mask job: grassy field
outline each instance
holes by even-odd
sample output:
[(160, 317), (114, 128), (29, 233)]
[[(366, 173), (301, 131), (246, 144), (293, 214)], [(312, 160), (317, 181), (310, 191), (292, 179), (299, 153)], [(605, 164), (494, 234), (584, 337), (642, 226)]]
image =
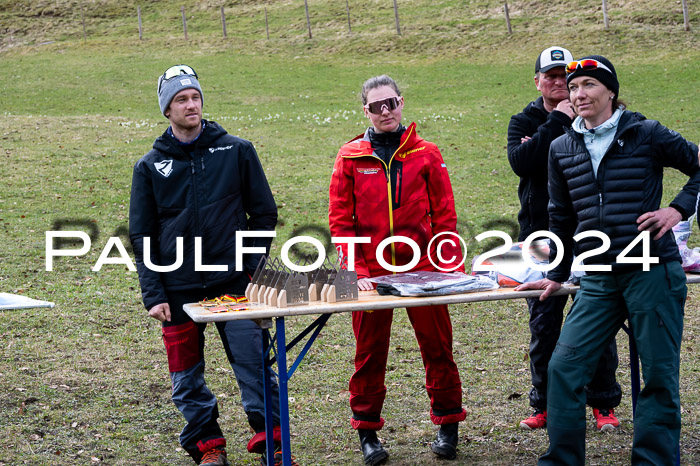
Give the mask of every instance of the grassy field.
[[(309, 0), (314, 39), (308, 39), (302, 1), (227, 1), (228, 40), (221, 39), (219, 3), (159, 1), (142, 5), (145, 39), (139, 42), (134, 5), (118, 0), (0, 2), (0, 62), (2, 66), (0, 121), (0, 290), (55, 301), (54, 310), (0, 311), (0, 464), (191, 464), (176, 440), (184, 422), (170, 400), (170, 382), (158, 324), (143, 311), (137, 277), (122, 266), (105, 266), (100, 273), (90, 271), (110, 236), (120, 236), (125, 245), (132, 166), (167, 126), (157, 107), (155, 87), (158, 75), (171, 64), (185, 62), (197, 69), (204, 91), (205, 116), (256, 145), (279, 207), (280, 222), (272, 254), (277, 254), (284, 240), (302, 233), (325, 239), (329, 178), (337, 147), (366, 128), (357, 94), (365, 78), (386, 72), (398, 80), (406, 96), (405, 121), (417, 121), (419, 134), (439, 145), (449, 168), (455, 192), (460, 232), (467, 241), (469, 258), (494, 244), (477, 244), (475, 235), (495, 227), (516, 236), (517, 178), (511, 171), (504, 154), (508, 118), (536, 97), (531, 70), (538, 51), (557, 42), (569, 47), (574, 54), (603, 53), (618, 67), (622, 97), (633, 109), (662, 122), (695, 142), (700, 140), (698, 77), (698, 2), (690, 1), (692, 30), (683, 32), (680, 5), (655, 0), (609, 1), (611, 29), (604, 31), (599, 1), (583, 1), (573, 10), (569, 2), (509, 1), (515, 34), (507, 35), (500, 1), (398, 1), (403, 35), (395, 35), (392, 1), (350, 2), (353, 33), (348, 33), (344, 1)], [(467, 419), (461, 428), (458, 464), (533, 464), (548, 444), (545, 432), (523, 433), (516, 425), (528, 412), (529, 377), (527, 311), (524, 301), (452, 306), (456, 358), (462, 379)], [(293, 451), (300, 464), (362, 464), (356, 435), (349, 426), (347, 381), (351, 374), (354, 346), (349, 315), (334, 315), (290, 383)], [(420, 355), (404, 312), (395, 312), (382, 436), (391, 455), (390, 464), (437, 464), (427, 444), (433, 439)], [(682, 464), (700, 464), (700, 312), (700, 292), (692, 290), (687, 303), (681, 372), (683, 416)], [(250, 434), (241, 409), (239, 393), (215, 331), (208, 328), (207, 380), (220, 401), (221, 420), (233, 464), (255, 464), (255, 457), (244, 452)], [(598, 434), (589, 423), (588, 456), (589, 464), (629, 464), (632, 422), (626, 337), (620, 334), (621, 429), (609, 435)], [(93, 249), (83, 257), (54, 259), (54, 272), (45, 271), (45, 231), (58, 229), (90, 232)], [(668, 172), (665, 197), (668, 201), (683, 183), (682, 176)], [(189, 42), (182, 39), (180, 4), (187, 7)], [(289, 319), (290, 333), (303, 329), (312, 318)], [(271, 40), (265, 40), (263, 7), (268, 7)], [(86, 41), (80, 20), (81, 5), (86, 22)], [(696, 225), (690, 245), (700, 245)]]

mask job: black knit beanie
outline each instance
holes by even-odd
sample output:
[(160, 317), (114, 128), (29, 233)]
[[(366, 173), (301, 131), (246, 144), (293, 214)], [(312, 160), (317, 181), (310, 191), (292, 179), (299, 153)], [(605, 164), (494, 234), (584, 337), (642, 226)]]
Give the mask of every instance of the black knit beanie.
[(610, 61), (604, 57), (599, 55), (591, 55), (580, 58), (578, 61), (589, 59), (595, 60), (601, 63), (611, 70), (609, 73), (606, 69), (598, 68), (590, 70), (585, 70), (578, 68), (571, 73), (567, 74), (567, 86), (573, 78), (584, 76), (589, 76), (598, 80), (602, 83), (618, 97), (619, 91), (619, 84), (616, 72), (614, 67)]

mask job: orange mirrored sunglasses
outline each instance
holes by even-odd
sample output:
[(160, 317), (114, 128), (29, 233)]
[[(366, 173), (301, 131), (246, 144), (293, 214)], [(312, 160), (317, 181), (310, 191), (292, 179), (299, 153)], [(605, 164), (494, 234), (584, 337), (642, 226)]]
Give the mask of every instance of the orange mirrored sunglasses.
[(582, 59), (584, 60), (573, 61), (567, 64), (565, 70), (568, 75), (574, 72), (578, 69), (585, 70), (594, 70), (600, 68), (612, 73), (610, 69), (602, 63), (596, 60), (592, 59)]

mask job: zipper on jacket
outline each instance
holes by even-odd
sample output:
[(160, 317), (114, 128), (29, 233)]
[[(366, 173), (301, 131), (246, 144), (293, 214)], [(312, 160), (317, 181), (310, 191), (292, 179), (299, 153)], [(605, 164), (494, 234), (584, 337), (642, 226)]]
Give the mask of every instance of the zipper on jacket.
[[(390, 171), (391, 163), (396, 155), (400, 152), (403, 147), (408, 141), (411, 135), (407, 134), (405, 141), (400, 145), (391, 157), (388, 164), (385, 164), (386, 170), (387, 181), (388, 197), (389, 217), (390, 225), (390, 236), (394, 236), (393, 214), (392, 197), (390, 178)], [(395, 243), (391, 243), (392, 265), (396, 266), (396, 256)], [(409, 134), (412, 129), (409, 128)], [(398, 179), (397, 181), (397, 190), (398, 188)]]
[(397, 182), (395, 192), (395, 201), (398, 205), (400, 200), (399, 198), (399, 194), (400, 190), (399, 191), (401, 180), (401, 172), (399, 171), (397, 171)]
[[(191, 155), (190, 163), (191, 167), (193, 193), (194, 205), (195, 237), (199, 236), (200, 234), (199, 209), (198, 204), (198, 183), (196, 174), (195, 163), (194, 157)], [(202, 283), (202, 287), (205, 289), (207, 285), (204, 277), (204, 273), (200, 271), (200, 278)]]
[(198, 197), (198, 183), (196, 174), (195, 163), (193, 157), (190, 161), (191, 166), (192, 182), (193, 189), (194, 209), (195, 231), (195, 236), (198, 236), (200, 232), (199, 216)]
[[(408, 141), (410, 137), (410, 133), (406, 138), (403, 143), (401, 143), (397, 149), (392, 155), (388, 164), (378, 156), (374, 155), (374, 151), (370, 154), (353, 154), (348, 157), (352, 158), (364, 156), (372, 157), (378, 160), (385, 168), (385, 175), (387, 183), (387, 189), (388, 197), (387, 197), (389, 213), (389, 222), (390, 236), (394, 236), (393, 213), (392, 199), (393, 195), (391, 188), (390, 167), (395, 155), (400, 152), (400, 151)], [(396, 265), (396, 257), (395, 244), (391, 243), (392, 265)], [(398, 189), (397, 194), (398, 196)]]
[[(528, 208), (527, 211), (529, 216), (528, 221), (529, 226), (531, 231), (535, 231), (534, 221), (533, 206), (533, 187), (532, 185), (533, 183), (531, 179), (527, 186), (528, 190), (527, 195), (527, 204)], [(549, 225), (549, 220), (547, 220), (547, 221)]]
[[(602, 233), (603, 231), (603, 220), (604, 222), (603, 213), (603, 197), (602, 195), (604, 183), (605, 169), (605, 162), (614, 145), (617, 137), (610, 145), (606, 150), (602, 158), (598, 167), (598, 171), (595, 177), (595, 181), (597, 185), (599, 194), (599, 228)], [(620, 133), (615, 135), (622, 135)], [(587, 147), (586, 149), (587, 153), (588, 151)], [(590, 159), (590, 152), (589, 157)]]
[[(399, 151), (397, 150), (392, 156), (389, 162), (389, 165), (383, 160), (372, 152), (371, 154), (359, 154), (350, 156), (353, 158), (364, 156), (372, 157), (379, 161), (384, 167), (384, 172), (387, 185), (389, 217), (389, 222), (390, 236), (394, 236), (393, 221), (393, 214), (392, 199), (393, 195), (391, 190), (391, 186), (390, 171), (389, 167), (394, 155)], [(394, 243), (391, 244), (392, 258), (392, 265), (395, 265), (395, 248)]]
[(602, 177), (604, 169), (605, 156), (607, 155), (611, 148), (612, 144), (608, 147), (601, 160), (596, 173), (593, 167), (592, 158), (588, 149), (583, 139), (583, 137), (571, 129), (566, 129), (565, 131), (573, 141), (581, 146), (588, 157), (588, 163), (597, 188), (599, 200), (599, 231), (603, 232), (603, 214)]

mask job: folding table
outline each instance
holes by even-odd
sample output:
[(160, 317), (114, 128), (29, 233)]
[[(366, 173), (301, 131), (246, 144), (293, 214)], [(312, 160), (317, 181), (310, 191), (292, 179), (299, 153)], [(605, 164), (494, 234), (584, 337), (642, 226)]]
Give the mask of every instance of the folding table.
[[(291, 466), (291, 458), (288, 395), (288, 382), (331, 315), (335, 313), (435, 305), (442, 304), (452, 304), (538, 297), (542, 290), (535, 290), (516, 292), (511, 288), (501, 288), (497, 290), (427, 297), (410, 297), (380, 296), (374, 291), (367, 292), (361, 291), (358, 300), (334, 303), (318, 302), (284, 308), (272, 307), (253, 303), (250, 310), (220, 313), (213, 313), (205, 309), (197, 303), (185, 304), (184, 309), (195, 322), (215, 322), (246, 319), (256, 321), (263, 330), (263, 367), (271, 367), (276, 361), (278, 368), (280, 423), (283, 466)], [(321, 315), (287, 344), (286, 338), (285, 318), (294, 316)], [(640, 375), (638, 357), (630, 329), (624, 328), (630, 336), (630, 355), (632, 386), (633, 413), (640, 388)], [(273, 439), (271, 384), (268, 373), (265, 369), (263, 384), (265, 396), (266, 430), (266, 439)], [(309, 336), (308, 340), (288, 370), (287, 351)], [(559, 290), (554, 295), (567, 295), (576, 293), (579, 287), (566, 285)], [(271, 441), (266, 444), (268, 464), (274, 464), (274, 447)], [(700, 275), (687, 275), (688, 283), (700, 283)], [(273, 318), (276, 333), (273, 338), (270, 334), (270, 330), (273, 326)], [(678, 453), (677, 464), (681, 460)]]

